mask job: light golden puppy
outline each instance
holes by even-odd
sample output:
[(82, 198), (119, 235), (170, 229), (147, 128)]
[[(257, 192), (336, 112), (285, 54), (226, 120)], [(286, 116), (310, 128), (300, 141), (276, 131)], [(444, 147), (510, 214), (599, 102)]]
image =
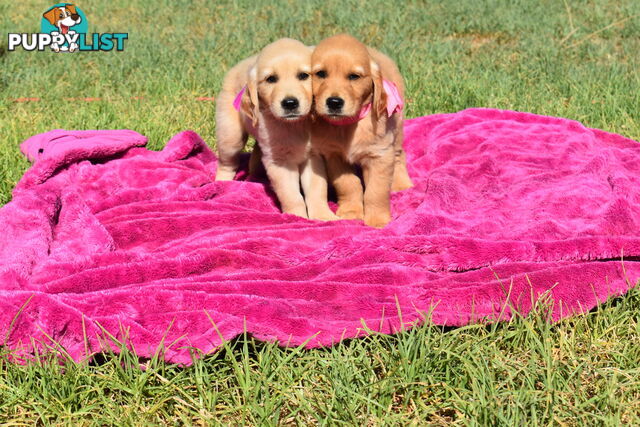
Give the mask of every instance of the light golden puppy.
[[(246, 143), (249, 134), (258, 142), (262, 157), (262, 162), (279, 201), (283, 212), (313, 219), (330, 220), (338, 218), (328, 208), (326, 190), (326, 172), (322, 157), (311, 153), (310, 141), (309, 116), (312, 106), (312, 93), (310, 73), (311, 48), (294, 39), (281, 39), (262, 49), (259, 54), (242, 61), (231, 69), (224, 79), (221, 91), (217, 99), (216, 112), (217, 147), (219, 160), (216, 180), (233, 180), (238, 167), (239, 156)], [(301, 186), (306, 196), (301, 195)]]
[[(403, 138), (402, 113), (404, 85), (402, 77), (395, 63), (385, 55), (375, 49), (369, 48), (351, 36), (344, 34), (327, 38), (317, 45), (312, 55), (313, 93), (315, 101), (315, 111), (318, 117), (312, 124), (311, 139), (313, 149), (325, 157), (329, 180), (335, 188), (339, 205), (338, 214), (341, 218), (354, 219), (364, 219), (365, 224), (376, 227), (384, 227), (390, 220), (390, 192), (409, 188), (413, 185), (407, 173), (405, 154), (402, 147)], [(363, 171), (364, 191), (360, 179), (354, 172), (353, 165), (360, 165)]]

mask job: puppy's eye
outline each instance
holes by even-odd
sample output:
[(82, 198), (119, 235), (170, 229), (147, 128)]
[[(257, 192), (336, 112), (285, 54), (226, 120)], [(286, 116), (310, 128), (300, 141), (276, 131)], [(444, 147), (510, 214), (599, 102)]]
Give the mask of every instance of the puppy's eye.
[(298, 77), (299, 80), (304, 80), (308, 79), (309, 75), (308, 73), (304, 72), (300, 72), (297, 77)]
[(354, 81), (352, 80), (356, 80), (360, 79), (361, 76), (357, 74), (353, 73), (348, 75), (348, 79)]
[(327, 75), (326, 71), (322, 70), (318, 71), (314, 74), (319, 78), (321, 78), (323, 79), (327, 77)]
[(266, 82), (271, 83), (276, 83), (278, 81), (278, 77), (275, 75), (271, 75), (266, 78)]

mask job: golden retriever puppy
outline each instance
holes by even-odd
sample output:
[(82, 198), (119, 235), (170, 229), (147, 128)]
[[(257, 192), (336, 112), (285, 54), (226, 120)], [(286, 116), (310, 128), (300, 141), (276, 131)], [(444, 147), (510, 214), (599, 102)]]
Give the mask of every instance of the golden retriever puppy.
[[(351, 36), (344, 34), (325, 39), (316, 46), (311, 58), (316, 119), (312, 124), (311, 137), (312, 147), (325, 158), (329, 180), (336, 190), (339, 208), (337, 214), (343, 219), (363, 219), (366, 225), (383, 228), (390, 220), (390, 192), (409, 188), (413, 185), (407, 173), (405, 154), (402, 147), (403, 138), (402, 113), (404, 85), (402, 77), (395, 63), (385, 55), (375, 49), (369, 48)], [(364, 192), (360, 179), (354, 172), (353, 165), (361, 165), (363, 174)], [(322, 193), (322, 189), (316, 187), (315, 191)]]
[[(326, 191), (326, 173), (324, 163), (320, 156), (311, 154), (309, 120), (312, 104), (312, 93), (310, 73), (311, 48), (294, 39), (281, 39), (263, 48), (258, 55), (245, 59), (232, 68), (225, 76), (216, 106), (216, 128), (218, 159), (217, 180), (233, 180), (238, 167), (239, 156), (250, 134), (255, 138), (260, 148), (263, 165), (284, 212), (307, 218), (325, 220), (338, 219), (328, 207)], [(312, 187), (319, 187), (315, 192), (310, 191)], [(301, 185), (306, 196), (301, 195)]]

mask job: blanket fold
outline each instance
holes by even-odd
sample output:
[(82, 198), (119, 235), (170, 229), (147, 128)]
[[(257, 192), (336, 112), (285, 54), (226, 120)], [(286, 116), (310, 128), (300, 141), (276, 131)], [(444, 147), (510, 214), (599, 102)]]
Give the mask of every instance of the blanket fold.
[(51, 131), (25, 140), (20, 149), (34, 163), (14, 189), (12, 201), (0, 210), (0, 344), (15, 350), (17, 360), (54, 341), (77, 361), (110, 346), (107, 335), (123, 340), (141, 356), (150, 357), (162, 343), (167, 361), (190, 364), (193, 350), (208, 354), (245, 329), (259, 339), (277, 341), (283, 345), (325, 346), (367, 333), (364, 327), (387, 334), (428, 320), (448, 325), (509, 318), (517, 311), (526, 314), (540, 296), (554, 302), (552, 315), (555, 320), (587, 310), (635, 285), (640, 274), (640, 232), (640, 144), (621, 136), (589, 128), (571, 120), (510, 111), (473, 109), (423, 117), (405, 121), (405, 147), (414, 188), (392, 195), (392, 222), (382, 230), (365, 227), (361, 221), (317, 222), (281, 213), (266, 182), (215, 182), (216, 157), (197, 133), (186, 131), (175, 135), (160, 152), (145, 149), (146, 137), (132, 131)]

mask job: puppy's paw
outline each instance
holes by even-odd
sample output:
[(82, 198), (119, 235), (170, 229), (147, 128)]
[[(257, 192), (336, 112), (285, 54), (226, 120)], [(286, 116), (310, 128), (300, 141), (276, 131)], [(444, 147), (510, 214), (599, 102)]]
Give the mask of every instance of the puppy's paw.
[(365, 224), (369, 226), (377, 228), (381, 228), (385, 226), (389, 223), (391, 219), (390, 214), (381, 212), (377, 212), (373, 214), (365, 215), (364, 220)]
[(297, 206), (293, 206), (285, 208), (283, 208), (283, 213), (285, 213), (298, 216), (307, 219), (309, 218), (307, 214), (306, 206), (303, 204), (304, 205)]
[(234, 179), (236, 172), (235, 170), (220, 168), (219, 168), (216, 173), (215, 181), (230, 181)]
[(364, 213), (363, 206), (358, 204), (341, 204), (336, 212), (338, 216), (342, 219), (360, 219), (360, 220), (364, 218)]
[(325, 210), (313, 212), (311, 210), (309, 213), (309, 219), (319, 220), (324, 221), (333, 221), (338, 220), (341, 218), (336, 215), (327, 207), (327, 209)]
[(391, 189), (393, 192), (405, 190), (410, 188), (413, 187), (413, 183), (409, 177), (405, 175), (406, 176), (394, 176)]

